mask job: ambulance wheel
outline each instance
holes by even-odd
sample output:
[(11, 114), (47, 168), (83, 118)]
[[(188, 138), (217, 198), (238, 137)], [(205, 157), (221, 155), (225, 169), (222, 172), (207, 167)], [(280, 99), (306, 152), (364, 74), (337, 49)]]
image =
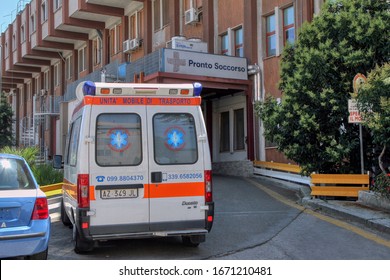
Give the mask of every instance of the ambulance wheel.
[(70, 226), (71, 224), (71, 222), (68, 216), (65, 211), (63, 200), (62, 199), (61, 204), (60, 210), (61, 222), (66, 226)]
[(81, 254), (92, 251), (94, 246), (94, 243), (89, 241), (82, 240), (79, 233), (75, 225), (73, 228), (74, 232), (74, 236), (73, 240), (74, 244), (74, 249), (75, 253), (80, 254)]
[(190, 236), (182, 236), (182, 240), (183, 244), (189, 247), (198, 247), (200, 243), (205, 241), (205, 235), (192, 235)]

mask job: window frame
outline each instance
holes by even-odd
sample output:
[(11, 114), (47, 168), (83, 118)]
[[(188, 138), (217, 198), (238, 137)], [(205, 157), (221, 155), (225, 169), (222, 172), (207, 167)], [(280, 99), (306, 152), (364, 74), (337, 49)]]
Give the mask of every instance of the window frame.
[[(269, 57), (276, 56), (277, 48), (276, 26), (276, 17), (275, 13), (273, 13), (265, 17), (265, 19), (266, 25), (265, 23), (266, 29), (266, 57)], [(269, 42), (271, 42), (271, 40), (274, 40), (274, 43), (275, 47), (274, 52), (271, 53), (270, 49), (269, 48)], [(268, 30), (270, 25), (270, 23), (269, 18), (270, 20), (272, 16), (274, 25), (274, 29), (270, 31)]]
[(65, 62), (65, 79), (68, 80), (72, 79), (73, 75), (73, 65), (72, 61), (73, 57), (71, 54), (70, 56), (66, 57)]
[[(220, 131), (219, 136), (220, 134), (220, 139), (219, 152), (222, 153), (229, 153), (231, 149), (230, 146), (230, 109), (226, 111), (220, 112)], [(227, 121), (227, 123), (224, 122)]]
[[(81, 116), (80, 116), (71, 123), (70, 131), (69, 136), (66, 142), (66, 147), (65, 152), (66, 150), (65, 159), (65, 164), (67, 164), (74, 167), (77, 165), (79, 140), (81, 132), (81, 123), (82, 119)], [(75, 131), (75, 127), (76, 129), (78, 125), (78, 131)], [(74, 138), (74, 135), (76, 135), (76, 138)], [(72, 159), (71, 156), (75, 156)], [(73, 144), (75, 145), (70, 145)]]
[(228, 32), (227, 32), (220, 35), (221, 45), (221, 55), (229, 55), (229, 37)]
[(45, 0), (43, 2), (42, 0), (41, 7), (41, 17), (42, 23), (46, 22), (48, 19), (48, 8), (47, 1)]
[[(196, 126), (195, 117), (193, 114), (185, 112), (160, 112), (153, 115), (152, 121), (153, 133), (152, 140), (153, 138), (153, 146), (154, 162), (158, 165), (166, 166), (175, 165), (191, 165), (196, 164), (199, 160), (199, 148), (197, 138), (197, 130)], [(192, 121), (193, 134), (193, 138), (189, 142), (183, 144), (183, 148), (188, 143), (190, 143), (194, 149), (186, 153), (193, 153), (195, 156), (192, 161), (184, 162), (172, 162), (164, 163), (157, 159), (158, 152), (162, 149), (157, 149), (156, 142), (156, 136), (160, 136), (162, 135), (157, 135), (156, 130), (156, 118), (160, 115), (167, 115), (174, 116), (172, 115), (181, 116), (185, 116), (187, 117), (186, 121)], [(173, 129), (180, 129), (180, 127), (175, 125), (174, 128), (170, 123), (166, 129), (166, 131), (172, 127)], [(172, 151), (180, 153), (183, 149), (178, 149), (177, 151)], [(189, 130), (185, 131), (183, 128), (184, 133), (189, 132)], [(165, 147), (167, 145), (164, 143)]]
[(85, 46), (78, 50), (78, 73), (80, 73), (87, 70), (87, 58), (86, 51), (87, 47)]
[[(236, 57), (244, 57), (244, 40), (243, 35), (244, 37), (244, 31), (242, 26), (239, 27), (234, 29), (234, 45), (235, 53), (234, 53)], [(240, 32), (240, 34), (238, 37), (238, 32)], [(237, 41), (237, 39), (242, 39), (239, 41)], [(240, 54), (241, 52), (241, 56)]]
[(56, 63), (58, 64), (55, 64), (53, 68), (54, 70), (54, 87), (56, 87), (60, 86), (60, 81), (61, 77), (60, 72), (60, 63)]
[[(125, 113), (105, 112), (107, 113), (102, 113), (97, 116), (96, 119), (95, 136), (96, 134), (95, 156), (95, 162), (98, 166), (103, 167), (107, 167), (128, 166), (138, 166), (142, 164), (143, 160), (143, 143), (142, 124), (142, 120), (141, 116), (137, 113), (133, 112)], [(99, 161), (98, 157), (102, 157), (106, 158), (105, 154), (102, 156), (98, 155), (98, 147), (100, 143), (100, 138), (98, 138), (99, 132), (99, 118), (106, 116), (114, 117), (119, 115), (126, 116), (130, 118), (136, 117), (138, 127), (137, 130), (139, 130), (139, 144), (138, 142), (140, 148), (139, 155), (138, 154), (135, 156), (139, 156), (139, 161), (135, 163), (131, 164), (113, 164), (111, 165), (103, 164)], [(130, 128), (122, 128), (127, 130)], [(119, 152), (121, 151), (117, 151), (115, 152)], [(115, 128), (110, 128), (113, 129)]]
[[(292, 44), (294, 44), (295, 40), (295, 9), (293, 5), (283, 9), (283, 42), (285, 46), (287, 43), (288, 42)], [(293, 23), (287, 24), (286, 23), (286, 12), (290, 10), (291, 9), (293, 9)], [(287, 41), (287, 32), (293, 29), (294, 35), (293, 41)]]
[[(246, 139), (245, 138), (245, 112), (244, 108), (238, 108), (233, 110), (233, 151), (241, 151), (245, 150)], [(242, 112), (242, 122), (239, 127), (236, 113), (239, 113), (237, 112)], [(242, 137), (241, 141), (238, 137)]]
[(169, 18), (169, 8), (168, 1), (164, 0), (154, 0), (152, 9), (153, 13), (153, 26), (154, 32), (156, 32), (162, 29), (170, 23)]

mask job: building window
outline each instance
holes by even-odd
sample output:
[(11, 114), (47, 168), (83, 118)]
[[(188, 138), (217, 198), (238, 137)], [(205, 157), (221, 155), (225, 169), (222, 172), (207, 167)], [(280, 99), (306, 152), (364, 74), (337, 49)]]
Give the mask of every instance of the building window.
[(116, 54), (122, 50), (122, 44), (123, 40), (122, 31), (121, 33), (122, 27), (120, 23), (118, 26), (117, 24), (114, 28), (110, 29), (110, 55), (112, 56)]
[(129, 31), (130, 29), (129, 39), (132, 39), (141, 38), (141, 37), (143, 33), (142, 27), (143, 17), (143, 10), (139, 11), (138, 11), (132, 15), (131, 16), (129, 21), (130, 25)]
[(20, 35), (21, 37), (21, 41), (22, 43), (25, 42), (26, 38), (25, 33), (25, 28), (23, 24), (21, 27), (21, 31)]
[(45, 71), (44, 74), (44, 88), (45, 90), (49, 90), (49, 71)]
[(229, 111), (225, 111), (227, 112), (222, 112), (220, 116), (220, 152), (229, 152), (230, 150), (230, 130)]
[(166, 25), (169, 24), (169, 16), (168, 1), (164, 0), (154, 0), (153, 5), (153, 11), (154, 27), (154, 31), (157, 31), (161, 29)]
[(98, 36), (97, 38), (93, 40), (93, 61), (94, 65), (97, 65), (101, 63), (102, 57), (102, 41)]
[(233, 147), (235, 151), (238, 150), (244, 150), (245, 148), (245, 134), (244, 113), (244, 109), (242, 108), (240, 109), (234, 110), (234, 131), (233, 135), (234, 135)]
[(17, 35), (13, 34), (12, 39), (12, 49), (15, 50), (16, 50), (16, 46), (17, 48), (16, 43), (16, 36)]
[(45, 0), (41, 5), (41, 11), (42, 19), (42, 23), (46, 21), (47, 21), (48, 17), (48, 13), (47, 4)]
[(54, 66), (54, 86), (56, 87), (60, 85), (60, 76), (61, 78), (60, 72), (61, 72), (60, 68), (60, 64), (59, 63), (55, 65)]
[(35, 78), (35, 94), (39, 95), (40, 93), (40, 80), (39, 76)]
[(31, 30), (31, 34), (35, 32), (36, 31), (36, 27), (35, 16), (33, 13), (33, 16), (32, 14), (30, 18), (31, 24), (31, 28), (30, 26)]
[(266, 19), (266, 55), (268, 56), (272, 56), (276, 55), (276, 37), (275, 20), (275, 16), (274, 14), (269, 16)]
[(54, 0), (54, 11), (55, 11), (61, 7), (62, 5), (62, 0)]
[(78, 51), (78, 65), (79, 73), (80, 73), (86, 70), (87, 61), (85, 60), (87, 59), (86, 54), (86, 47), (84, 47)]
[(31, 101), (32, 99), (32, 91), (31, 82), (30, 82), (28, 83), (27, 84), (27, 101)]
[(228, 55), (229, 53), (229, 37), (227, 33), (221, 36), (221, 54), (224, 55)]
[(65, 76), (66, 80), (70, 80), (72, 77), (73, 72), (72, 69), (73, 69), (72, 64), (72, 56), (70, 56), (66, 58), (65, 69)]
[(235, 56), (240, 57), (244, 57), (243, 44), (243, 31), (242, 27), (235, 29), (234, 33), (235, 39)]
[(295, 33), (294, 14), (294, 7), (292, 6), (283, 10), (283, 31), (284, 41), (285, 45), (287, 43), (293, 44), (295, 40)]

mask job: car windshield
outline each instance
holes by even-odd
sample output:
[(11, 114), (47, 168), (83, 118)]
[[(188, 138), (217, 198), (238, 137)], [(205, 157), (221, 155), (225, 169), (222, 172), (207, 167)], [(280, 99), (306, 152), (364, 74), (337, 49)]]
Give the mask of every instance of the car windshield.
[(0, 190), (7, 190), (28, 189), (32, 189), (36, 188), (36, 187), (30, 173), (28, 168), (22, 160), (14, 158), (6, 158), (0, 157)]

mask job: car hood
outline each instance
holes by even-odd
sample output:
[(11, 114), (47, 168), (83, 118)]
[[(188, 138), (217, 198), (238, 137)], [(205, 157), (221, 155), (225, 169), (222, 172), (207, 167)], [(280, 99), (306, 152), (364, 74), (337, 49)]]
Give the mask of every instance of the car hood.
[(31, 218), (35, 203), (37, 197), (38, 191), (37, 189), (31, 189), (27, 190), (8, 190), (0, 191), (0, 233), (2, 228), (10, 228), (15, 227), (26, 226), (30, 224)]

